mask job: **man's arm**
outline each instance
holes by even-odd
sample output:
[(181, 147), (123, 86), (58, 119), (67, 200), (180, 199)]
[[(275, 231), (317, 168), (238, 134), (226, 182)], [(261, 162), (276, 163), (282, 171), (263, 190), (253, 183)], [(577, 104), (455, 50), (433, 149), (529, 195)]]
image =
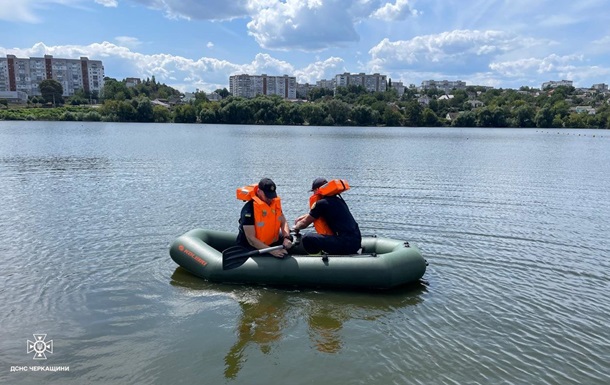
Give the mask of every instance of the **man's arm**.
[(284, 237), (283, 244), (286, 249), (288, 249), (292, 247), (292, 243), (291, 239), (290, 230), (289, 226), (283, 214), (280, 217), (280, 226), (283, 237)]
[(314, 222), (315, 218), (310, 215), (311, 214), (307, 214), (298, 218), (300, 218), (301, 219), (297, 219), (295, 222), (294, 230), (299, 230), (303, 229), (307, 227), (312, 223)]
[[(246, 238), (249, 244), (258, 250), (270, 247), (264, 243), (256, 238), (255, 229), (254, 225), (244, 225), (243, 227)], [(280, 249), (278, 250), (274, 250), (269, 253), (275, 257), (282, 258), (288, 252), (284, 249)]]

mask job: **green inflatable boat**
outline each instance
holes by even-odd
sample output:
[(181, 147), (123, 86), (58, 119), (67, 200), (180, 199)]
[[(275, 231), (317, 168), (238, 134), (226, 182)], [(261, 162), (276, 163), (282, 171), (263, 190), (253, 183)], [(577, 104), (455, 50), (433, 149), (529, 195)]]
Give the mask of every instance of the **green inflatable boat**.
[(236, 234), (228, 232), (200, 229), (194, 229), (177, 238), (170, 247), (170, 256), (177, 264), (193, 274), (212, 282), (337, 288), (388, 289), (416, 282), (425, 274), (427, 263), (416, 246), (403, 241), (379, 237), (362, 237), (362, 254), (348, 255), (308, 255), (300, 244), (295, 245), (284, 258), (280, 259), (259, 251), (250, 252), (236, 245)]

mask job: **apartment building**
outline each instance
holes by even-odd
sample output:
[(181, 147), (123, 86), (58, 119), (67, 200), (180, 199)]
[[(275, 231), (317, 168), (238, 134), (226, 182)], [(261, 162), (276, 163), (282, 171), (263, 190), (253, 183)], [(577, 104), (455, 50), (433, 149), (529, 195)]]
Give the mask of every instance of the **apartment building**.
[(316, 87), (324, 89), (336, 90), (336, 81), (334, 78), (330, 80), (327, 80), (323, 79), (316, 82)]
[(387, 88), (387, 76), (376, 73), (369, 75), (362, 73), (356, 74), (344, 73), (342, 74), (337, 74), (334, 79), (335, 91), (337, 87), (347, 87), (351, 85), (362, 86), (366, 90), (370, 92), (385, 92)]
[(6, 58), (0, 58), (0, 91), (23, 91), (29, 96), (40, 96), (39, 84), (44, 80), (53, 79), (62, 84), (63, 90), (63, 96), (72, 96), (79, 90), (83, 90), (87, 93), (94, 92), (100, 92), (104, 84), (104, 68), (102, 62), (98, 60), (89, 60), (86, 56), (79, 59), (72, 59), (54, 58), (51, 54), (43, 57), (19, 58), (13, 55), (7, 55)]
[(433, 89), (442, 90), (448, 93), (452, 90), (456, 89), (459, 90), (466, 90), (466, 82), (458, 80), (456, 81), (452, 81), (444, 80), (440, 81), (432, 80), (427, 81), (422, 81), (420, 89), (423, 91)]
[(548, 88), (556, 88), (560, 86), (567, 86), (569, 87), (573, 86), (573, 81), (567, 80), (563, 80), (559, 81), (554, 81), (544, 82), (542, 85), (541, 90), (544, 90)]
[(232, 95), (247, 98), (252, 98), (258, 95), (278, 95), (285, 99), (296, 99), (297, 86), (296, 77), (292, 77), (287, 75), (279, 76), (268, 76), (267, 74), (253, 75), (242, 74), (230, 76), (229, 82), (230, 84), (230, 91)]
[(391, 88), (396, 90), (399, 97), (402, 97), (406, 90), (406, 88), (402, 82), (398, 81), (392, 81), (390, 85), (389, 85)]

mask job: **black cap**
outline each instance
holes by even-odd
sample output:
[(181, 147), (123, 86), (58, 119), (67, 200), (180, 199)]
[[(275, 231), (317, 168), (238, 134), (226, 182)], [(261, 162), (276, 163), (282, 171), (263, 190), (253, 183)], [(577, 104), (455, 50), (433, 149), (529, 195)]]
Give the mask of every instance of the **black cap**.
[(263, 191), (263, 192), (268, 199), (273, 199), (277, 197), (276, 186), (274, 182), (270, 179), (268, 178), (264, 178), (262, 179), (261, 179), (258, 185), (259, 190)]
[(309, 191), (313, 191), (318, 188), (319, 188), (327, 183), (327, 180), (324, 178), (318, 177), (313, 181), (311, 190)]

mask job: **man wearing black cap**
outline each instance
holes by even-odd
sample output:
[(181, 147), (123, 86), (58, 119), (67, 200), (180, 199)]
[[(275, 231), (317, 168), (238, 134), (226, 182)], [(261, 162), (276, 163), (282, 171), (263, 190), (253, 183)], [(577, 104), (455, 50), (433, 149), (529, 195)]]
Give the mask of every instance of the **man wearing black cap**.
[(237, 244), (249, 248), (260, 249), (283, 244), (286, 249), (274, 250), (269, 253), (276, 257), (281, 258), (288, 252), (285, 250), (292, 246), (289, 226), (282, 212), (280, 199), (277, 195), (275, 182), (268, 178), (262, 178), (255, 190), (251, 200), (247, 201), (241, 211), (239, 223), (239, 232), (237, 238)]
[(328, 183), (325, 178), (317, 178), (313, 181), (311, 190), (313, 194), (310, 200), (310, 212), (301, 216), (295, 221), (294, 230), (301, 230), (313, 223), (317, 233), (306, 233), (302, 239), (303, 246), (308, 253), (315, 254), (323, 251), (329, 254), (355, 254), (361, 247), (361, 234), (358, 225), (341, 195), (322, 195), (320, 189)]

